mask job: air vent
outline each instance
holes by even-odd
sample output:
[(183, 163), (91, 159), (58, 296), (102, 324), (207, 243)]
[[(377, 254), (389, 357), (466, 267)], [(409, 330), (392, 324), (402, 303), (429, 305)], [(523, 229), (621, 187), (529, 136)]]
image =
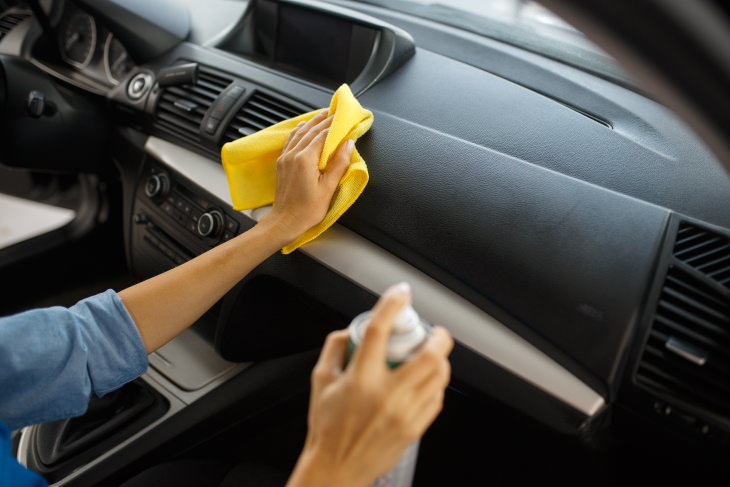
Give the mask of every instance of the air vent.
[(673, 253), (675, 258), (683, 262), (724, 286), (730, 288), (730, 238), (710, 231), (689, 223), (685, 222), (680, 225)]
[(15, 27), (27, 18), (32, 15), (28, 13), (17, 12), (15, 13), (10, 13), (0, 16), (0, 41), (7, 34)]
[(200, 65), (197, 81), (195, 85), (172, 86), (164, 89), (161, 94), (157, 104), (155, 126), (163, 131), (197, 145), (202, 145), (200, 138), (200, 126), (205, 113), (219, 95), (233, 80), (229, 77)]
[(227, 128), (223, 142), (230, 142), (246, 135), (249, 135), (267, 127), (285, 120), (300, 115), (308, 110), (304, 108), (299, 108), (293, 104), (283, 99), (258, 91), (256, 91), (243, 106)]
[[(669, 268), (659, 299), (651, 330), (636, 375), (637, 382), (653, 391), (725, 416), (730, 417), (730, 297), (721, 287), (675, 261)], [(695, 262), (705, 262), (703, 256), (716, 244), (709, 244), (705, 251), (691, 251), (698, 248), (701, 242), (710, 242), (715, 235), (691, 225), (682, 225), (674, 249), (676, 259), (686, 258)]]

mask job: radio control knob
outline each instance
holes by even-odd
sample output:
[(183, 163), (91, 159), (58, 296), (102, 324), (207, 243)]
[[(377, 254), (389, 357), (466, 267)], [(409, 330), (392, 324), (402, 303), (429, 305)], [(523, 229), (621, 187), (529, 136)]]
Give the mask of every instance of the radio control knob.
[(149, 177), (145, 185), (145, 193), (148, 197), (152, 198), (161, 197), (165, 197), (169, 190), (169, 180), (165, 174), (159, 173), (160, 174), (155, 174)]
[(201, 215), (198, 221), (197, 226), (198, 234), (202, 237), (217, 237), (220, 235), (223, 225), (223, 216), (218, 210), (212, 210)]

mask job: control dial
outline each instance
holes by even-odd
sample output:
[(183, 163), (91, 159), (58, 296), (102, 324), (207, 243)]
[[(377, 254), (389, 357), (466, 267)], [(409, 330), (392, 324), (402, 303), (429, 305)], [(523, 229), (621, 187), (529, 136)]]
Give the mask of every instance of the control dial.
[(149, 198), (165, 197), (169, 191), (170, 186), (168, 177), (164, 174), (160, 173), (159, 174), (155, 174), (149, 177), (145, 185), (145, 193)]
[(200, 216), (197, 225), (198, 234), (202, 237), (208, 237), (217, 238), (221, 233), (223, 226), (223, 215), (217, 210), (211, 210)]

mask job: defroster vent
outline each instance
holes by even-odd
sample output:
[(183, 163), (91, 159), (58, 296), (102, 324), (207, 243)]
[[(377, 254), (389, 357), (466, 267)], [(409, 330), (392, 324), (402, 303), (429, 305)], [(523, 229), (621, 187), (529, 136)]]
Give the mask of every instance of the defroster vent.
[(8, 13), (0, 14), (0, 40), (25, 19), (31, 16), (31, 13), (19, 12)]
[(199, 146), (203, 146), (200, 136), (200, 127), (205, 113), (224, 89), (234, 80), (230, 77), (204, 66), (200, 66), (197, 82), (193, 85), (172, 86), (164, 89), (158, 100), (155, 118), (155, 127), (167, 133)]
[(709, 412), (730, 418), (730, 294), (723, 286), (728, 284), (721, 263), (727, 256), (728, 238), (686, 222), (680, 225), (668, 270), (658, 301), (651, 330), (636, 373), (637, 382), (652, 391), (671, 397)]
[(257, 90), (242, 107), (228, 126), (224, 136), (223, 143), (232, 141), (244, 136), (249, 135), (267, 127), (301, 114), (309, 110), (303, 107), (298, 107), (293, 103), (286, 100)]

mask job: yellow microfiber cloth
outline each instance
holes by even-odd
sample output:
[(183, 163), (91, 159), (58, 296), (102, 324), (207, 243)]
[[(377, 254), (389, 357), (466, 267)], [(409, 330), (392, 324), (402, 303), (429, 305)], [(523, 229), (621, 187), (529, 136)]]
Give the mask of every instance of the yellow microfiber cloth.
[[(239, 211), (273, 204), (276, 184), (276, 161), (290, 132), (300, 121), (308, 121), (322, 111), (316, 110), (276, 124), (260, 131), (224, 145), (221, 152), (223, 166), (226, 172), (234, 208)], [(328, 115), (334, 115), (319, 161), (319, 170), (325, 170), (331, 157), (342, 142), (347, 139), (356, 140), (372, 126), (373, 114), (362, 107), (352, 93), (348, 85), (344, 84), (332, 96)], [(366, 164), (355, 148), (352, 153), (350, 164), (334, 195), (329, 209), (323, 220), (281, 250), (287, 254), (317, 237), (328, 228), (350, 207), (363, 191), (369, 178)]]

